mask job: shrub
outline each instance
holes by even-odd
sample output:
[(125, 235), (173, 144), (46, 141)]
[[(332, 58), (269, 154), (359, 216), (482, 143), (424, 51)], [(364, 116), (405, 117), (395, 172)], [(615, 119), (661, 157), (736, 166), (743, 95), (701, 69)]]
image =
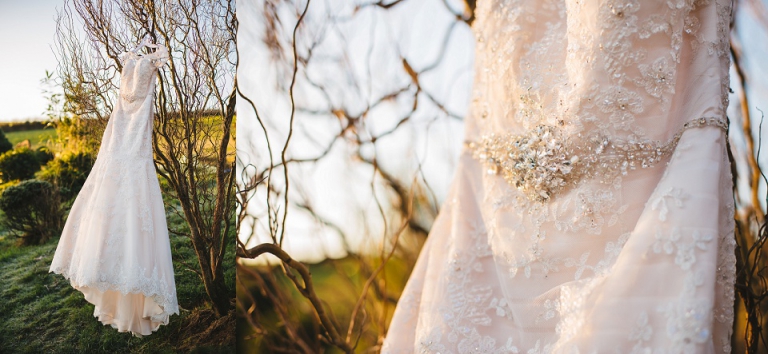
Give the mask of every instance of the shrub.
[(75, 198), (81, 189), (95, 161), (93, 155), (83, 152), (69, 153), (48, 162), (44, 169), (38, 174), (38, 178), (48, 182), (58, 187), (61, 196), (64, 201), (69, 201)]
[(22, 238), (22, 244), (33, 245), (44, 243), (50, 238), (60, 232), (63, 224), (63, 213), (58, 192), (53, 185), (45, 181), (32, 179), (23, 181), (16, 185), (7, 187), (0, 196), (0, 208), (5, 214), (4, 225), (17, 236)]
[(0, 155), (0, 178), (3, 182), (7, 182), (15, 180), (24, 180), (33, 178), (35, 173), (39, 170), (41, 165), (38, 160), (37, 155), (34, 151), (27, 148), (21, 148), (17, 149), (11, 150)]
[(101, 142), (101, 138), (104, 132), (107, 121), (104, 120), (83, 118), (76, 116), (70, 117), (62, 117), (56, 123), (57, 141), (64, 146), (64, 149), (68, 151), (83, 151), (91, 153), (97, 153)]
[(3, 191), (9, 187), (17, 185), (20, 182), (18, 181), (9, 181), (11, 182), (0, 183), (0, 195), (2, 195)]
[(54, 155), (52, 151), (46, 146), (40, 146), (35, 150), (35, 154), (38, 161), (41, 166), (43, 166), (54, 158)]
[(12, 149), (13, 149), (13, 145), (11, 143), (7, 138), (2, 130), (0, 130), (0, 154), (4, 153)]

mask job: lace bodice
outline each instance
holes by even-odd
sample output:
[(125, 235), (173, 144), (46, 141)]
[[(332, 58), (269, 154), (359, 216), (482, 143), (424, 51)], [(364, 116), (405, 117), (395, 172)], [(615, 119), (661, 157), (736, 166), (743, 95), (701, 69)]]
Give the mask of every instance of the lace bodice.
[[(477, 127), (468, 133), (470, 138), (496, 131), (522, 133), (539, 125), (564, 126), (569, 135), (599, 132), (609, 136), (625, 138), (632, 134), (666, 141), (688, 121), (709, 115), (722, 115), (727, 104), (728, 66), (722, 64), (728, 60), (730, 0), (670, 0), (666, 1), (612, 0), (599, 2), (578, 0), (492, 0), (478, 2), (477, 19), (475, 27), (477, 67), (472, 124)], [(719, 81), (717, 85), (688, 85), (687, 72), (700, 72)], [(681, 101), (695, 98), (701, 100), (695, 105), (683, 105)], [(699, 23), (703, 21), (714, 25), (702, 30)], [(679, 71), (682, 63), (687, 70)]]
[(157, 45), (157, 50), (150, 54), (142, 55), (129, 51), (120, 55), (122, 67), (119, 96), (110, 119), (109, 125), (100, 145), (99, 155), (107, 154), (112, 157), (152, 159), (152, 132), (154, 117), (154, 100), (155, 82), (157, 78), (158, 68), (162, 67), (169, 59), (169, 52), (165, 47)]
[[(728, 24), (730, 19), (730, 2), (721, 0), (680, 0), (658, 1), (614, 0), (599, 2), (548, 0), (543, 1), (495, 0), (478, 3), (476, 33), (477, 45), (476, 88), (473, 101), (473, 115), (469, 120), (468, 140), (485, 150), (475, 154), (488, 165), (490, 173), (501, 173), (533, 199), (548, 200), (551, 194), (569, 185), (577, 184), (579, 177), (609, 176), (603, 181), (608, 182), (632, 169), (649, 167), (669, 156), (683, 130), (702, 119), (706, 119), (706, 125), (726, 126), (724, 115), (727, 99)], [(687, 77), (691, 71), (717, 81), (716, 85), (692, 84)], [(550, 139), (547, 147), (512, 147), (516, 140), (525, 145), (532, 140)], [(716, 25), (701, 30), (700, 21)], [(596, 156), (605, 152), (615, 157), (608, 159)], [(548, 161), (537, 159), (538, 155), (552, 156)], [(584, 166), (603, 158), (593, 167)], [(648, 155), (642, 159), (635, 159), (636, 155)], [(500, 160), (498, 155), (511, 156)]]
[(166, 63), (169, 57), (167, 49), (159, 45), (157, 50), (150, 54), (142, 55), (129, 51), (122, 54), (120, 58), (123, 64), (121, 75), (120, 93), (121, 97), (129, 102), (132, 102), (146, 98), (153, 88), (157, 69)]

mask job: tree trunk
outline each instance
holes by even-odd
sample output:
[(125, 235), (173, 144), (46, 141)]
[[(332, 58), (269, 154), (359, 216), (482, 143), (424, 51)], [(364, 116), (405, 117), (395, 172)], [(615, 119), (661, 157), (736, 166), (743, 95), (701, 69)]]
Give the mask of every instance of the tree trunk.
[[(208, 249), (202, 241), (199, 232), (193, 232), (193, 244), (201, 269), (202, 278), (206, 292), (211, 301), (212, 306), (217, 316), (220, 317), (226, 315), (231, 308), (230, 301), (229, 291), (224, 281), (223, 266), (214, 267), (209, 254)], [(213, 253), (213, 247), (209, 250)]]

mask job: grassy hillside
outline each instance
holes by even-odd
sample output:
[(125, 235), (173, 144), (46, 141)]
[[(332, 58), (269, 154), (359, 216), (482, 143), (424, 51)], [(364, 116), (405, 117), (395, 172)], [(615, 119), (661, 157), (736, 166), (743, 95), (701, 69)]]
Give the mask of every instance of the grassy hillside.
[[(297, 325), (298, 336), (312, 347), (316, 345), (325, 353), (343, 353), (338, 349), (320, 342), (322, 328), (317, 326), (309, 301), (297, 291), (295, 286), (285, 275), (280, 267), (253, 266), (238, 275), (238, 298), (248, 310), (253, 305), (260, 325), (266, 329), (266, 333), (255, 333), (252, 327), (242, 315), (238, 317), (237, 332), (237, 347), (239, 353), (271, 353), (268, 343), (281, 343), (286, 338), (285, 325), (275, 309), (279, 306), (265, 293), (272, 292), (284, 300), (279, 305), (291, 323)], [(355, 307), (369, 273), (361, 269), (359, 260), (351, 257), (340, 259), (328, 259), (316, 264), (308, 264), (317, 296), (324, 302), (325, 310), (344, 331), (349, 323), (351, 310)], [(395, 306), (393, 302), (383, 301), (375, 291), (371, 291), (362, 311), (368, 324), (362, 329), (358, 326), (355, 333), (359, 338), (355, 353), (370, 353), (369, 349), (376, 346), (383, 329), (379, 326), (390, 321)], [(397, 294), (404, 286), (411, 271), (409, 263), (400, 258), (394, 257), (386, 264), (379, 280), (386, 279), (386, 282), (378, 282), (392, 295)], [(254, 281), (253, 274), (258, 274), (263, 278), (273, 278), (276, 286), (262, 285), (262, 281)], [(368, 259), (369, 269), (374, 269), (378, 264), (378, 260)], [(368, 319), (375, 317), (380, 319), (384, 313), (384, 323)]]
[[(171, 316), (169, 325), (160, 327), (158, 331), (142, 338), (136, 338), (127, 333), (119, 333), (111, 327), (103, 325), (93, 317), (94, 306), (86, 301), (81, 293), (73, 289), (64, 277), (47, 272), (59, 238), (54, 238), (44, 245), (20, 247), (16, 245), (16, 238), (4, 230), (0, 231), (0, 290), (0, 352), (5, 353), (173, 353), (180, 352), (203, 353), (234, 353), (235, 312), (215, 322), (211, 310), (207, 308), (205, 290), (199, 277), (184, 264), (197, 268), (197, 259), (188, 239), (171, 235), (171, 241), (180, 314)], [(230, 247), (224, 266), (227, 285), (234, 291), (235, 283), (234, 247)], [(183, 228), (183, 220), (169, 212), (169, 226), (174, 229)]]
[(33, 150), (39, 146), (44, 145), (50, 141), (56, 138), (56, 130), (52, 128), (45, 128), (47, 129), (42, 129), (22, 131), (9, 132), (5, 134), (9, 141), (14, 145), (25, 140), (29, 140), (32, 145)]

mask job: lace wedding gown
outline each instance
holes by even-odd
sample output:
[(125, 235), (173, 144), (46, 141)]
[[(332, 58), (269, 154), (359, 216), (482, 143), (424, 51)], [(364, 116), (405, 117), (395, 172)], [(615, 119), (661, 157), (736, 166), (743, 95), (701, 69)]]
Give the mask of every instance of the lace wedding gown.
[(95, 305), (94, 316), (122, 332), (128, 331), (138, 336), (150, 334), (168, 321), (170, 315), (178, 312), (170, 245), (161, 192), (153, 161), (151, 135), (153, 126), (155, 81), (158, 68), (168, 60), (168, 50), (160, 46), (154, 53), (142, 56), (131, 52), (124, 53), (119, 97), (107, 125), (95, 163), (71, 209), (49, 270), (67, 277), (73, 287), (83, 293), (87, 301)]
[(476, 87), (466, 131), (467, 142), (451, 188), (396, 309), (382, 353), (730, 353), (735, 271), (732, 181), (726, 151), (730, 0), (479, 0), (473, 30), (476, 36)]

